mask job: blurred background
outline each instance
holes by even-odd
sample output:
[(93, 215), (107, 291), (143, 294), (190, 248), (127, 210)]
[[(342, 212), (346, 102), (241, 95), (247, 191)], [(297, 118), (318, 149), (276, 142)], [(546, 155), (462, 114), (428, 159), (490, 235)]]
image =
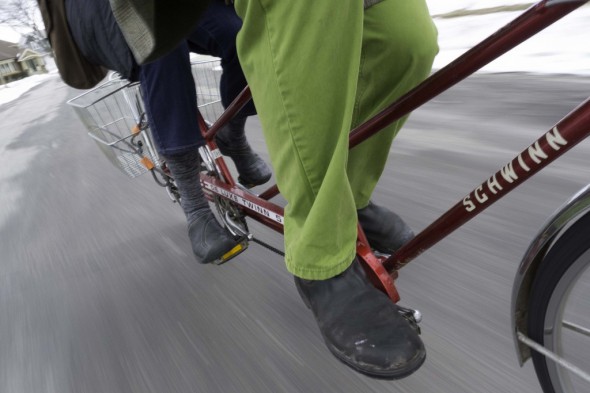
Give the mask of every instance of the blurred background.
[[(311, 313), (303, 306), (280, 257), (255, 244), (235, 260), (221, 267), (197, 265), (192, 257), (182, 211), (148, 175), (131, 180), (108, 163), (66, 101), (81, 93), (63, 84), (33, 25), (37, 16), (15, 22), (15, 4), (30, 2), (0, 1), (0, 291), (0, 393), (60, 392), (428, 392), (451, 393), (482, 392), (541, 392), (531, 364), (518, 366), (510, 328), (510, 296), (516, 269), (531, 240), (550, 214), (590, 180), (588, 142), (579, 146), (403, 269), (397, 282), (404, 305), (419, 309), (424, 315), (421, 332), (429, 353), (425, 365), (411, 377), (395, 382), (376, 381), (357, 374), (335, 360), (325, 348)], [(588, 21), (590, 7), (585, 6), (415, 112), (394, 143), (388, 165), (373, 199), (399, 213), (418, 232), (544, 133), (588, 95), (590, 62)], [(428, 1), (439, 31), (441, 51), (434, 67), (439, 68), (519, 14), (533, 3), (504, 0)], [(263, 158), (269, 159), (257, 118), (248, 120), (248, 139)], [(251, 232), (282, 250), (282, 237), (253, 222)]]

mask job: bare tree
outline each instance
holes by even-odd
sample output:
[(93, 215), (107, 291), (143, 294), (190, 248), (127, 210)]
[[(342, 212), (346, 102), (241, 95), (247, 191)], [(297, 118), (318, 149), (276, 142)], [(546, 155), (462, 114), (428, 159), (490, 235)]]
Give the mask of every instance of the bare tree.
[(13, 28), (25, 37), (25, 42), (35, 42), (46, 52), (52, 53), (46, 35), (37, 2), (36, 0), (3, 0), (0, 4), (0, 24), (4, 24)]

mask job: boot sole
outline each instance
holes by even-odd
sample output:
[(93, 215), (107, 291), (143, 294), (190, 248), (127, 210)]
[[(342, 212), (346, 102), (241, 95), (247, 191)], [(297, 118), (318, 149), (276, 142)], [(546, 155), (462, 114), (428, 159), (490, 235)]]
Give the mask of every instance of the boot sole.
[(424, 363), (426, 359), (426, 352), (424, 351), (413, 359), (407, 366), (399, 369), (386, 371), (370, 370), (365, 369), (352, 362), (340, 354), (339, 352), (327, 345), (327, 341), (323, 340), (330, 351), (341, 363), (364, 375), (375, 379), (388, 380), (395, 380), (402, 379), (409, 376), (419, 369)]

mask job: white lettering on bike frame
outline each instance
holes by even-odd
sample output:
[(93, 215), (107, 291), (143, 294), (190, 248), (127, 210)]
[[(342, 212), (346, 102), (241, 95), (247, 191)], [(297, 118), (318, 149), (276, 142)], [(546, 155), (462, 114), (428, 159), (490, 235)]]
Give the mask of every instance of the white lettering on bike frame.
[[(538, 141), (529, 146), (524, 152), (519, 155), (500, 170), (501, 177), (508, 183), (512, 183), (520, 179), (514, 167), (520, 167), (520, 171), (529, 172), (533, 169), (526, 164), (523, 154), (529, 157), (536, 165), (540, 165), (549, 158), (548, 154), (542, 148)], [(496, 194), (503, 189), (495, 174), (485, 182), (463, 199), (463, 206), (467, 212), (472, 212), (480, 206), (485, 205), (489, 198), (488, 194)], [(564, 146), (568, 145), (568, 141), (562, 136), (557, 127), (554, 127), (551, 131), (547, 132), (544, 136), (549, 147), (554, 151), (558, 151)]]
[(266, 217), (282, 225), (284, 224), (284, 217), (261, 206), (243, 198), (222, 188), (216, 186), (207, 182), (203, 182), (204, 188), (218, 195), (228, 199), (248, 209)]

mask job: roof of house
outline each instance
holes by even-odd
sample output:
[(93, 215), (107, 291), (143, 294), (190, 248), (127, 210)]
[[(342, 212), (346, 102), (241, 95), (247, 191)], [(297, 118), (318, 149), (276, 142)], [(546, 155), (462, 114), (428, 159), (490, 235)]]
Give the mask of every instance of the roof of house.
[(20, 61), (25, 61), (34, 58), (42, 57), (44, 56), (40, 53), (31, 49), (25, 48), (18, 56), (18, 57), (17, 61), (22, 62)]
[(20, 52), (20, 49), (18, 48), (18, 44), (12, 43), (13, 42), (4, 41), (0, 40), (0, 61), (17, 58)]

